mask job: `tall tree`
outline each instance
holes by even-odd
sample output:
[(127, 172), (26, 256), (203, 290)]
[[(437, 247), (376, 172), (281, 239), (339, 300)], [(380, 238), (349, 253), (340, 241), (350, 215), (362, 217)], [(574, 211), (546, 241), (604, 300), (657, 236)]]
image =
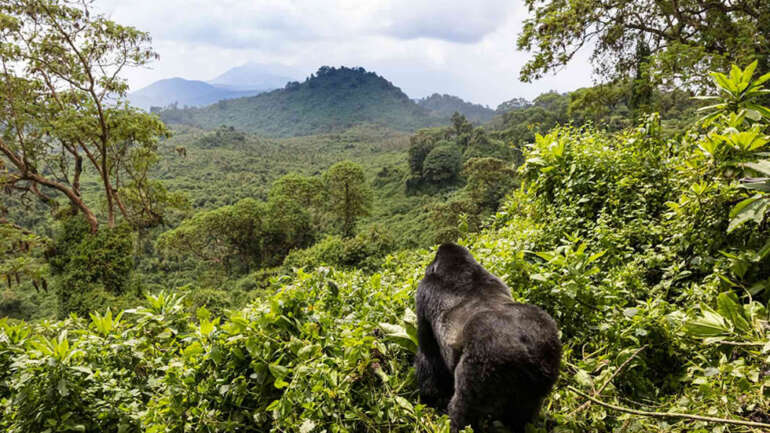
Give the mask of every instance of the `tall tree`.
[(158, 238), (156, 246), (164, 255), (181, 257), (192, 256), (198, 260), (221, 266), (229, 272), (235, 266), (248, 268), (260, 262), (263, 256), (263, 239), (265, 228), (265, 217), (268, 213), (264, 203), (251, 198), (245, 198), (234, 204), (207, 211), (201, 211), (184, 221), (177, 227), (164, 233)]
[(770, 2), (765, 0), (601, 0), (566, 1), (562, 0), (525, 0), (531, 15), (518, 38), (518, 48), (532, 52), (535, 56), (521, 69), (521, 80), (529, 81), (568, 64), (579, 50), (586, 46), (593, 46), (592, 60), (597, 72), (605, 78), (614, 79), (634, 71), (638, 57), (636, 49), (639, 41), (645, 41), (651, 52), (650, 60), (654, 70), (659, 71), (658, 81), (696, 83), (706, 80), (704, 70), (724, 70), (731, 63), (747, 64), (756, 59), (761, 62), (760, 71), (770, 70)]
[(352, 236), (356, 222), (359, 217), (368, 215), (371, 204), (371, 191), (368, 187), (362, 167), (358, 164), (350, 161), (342, 161), (330, 167), (323, 175), (324, 184), (326, 185), (327, 205), (331, 214), (340, 221), (343, 235), (347, 237)]
[(159, 221), (163, 216), (158, 204), (169, 198), (158, 184), (147, 181), (146, 174), (154, 157), (158, 139), (169, 133), (157, 117), (129, 107), (126, 101), (127, 83), (120, 75), (127, 67), (144, 65), (158, 56), (150, 48), (150, 35), (134, 28), (118, 24), (93, 11), (91, 0), (3, 0), (0, 4), (0, 138), (0, 189), (32, 193), (53, 206), (57, 195), (65, 197), (87, 220), (92, 232), (98, 231), (100, 219), (91, 203), (84, 201), (81, 189), (81, 177), (86, 169), (100, 177), (107, 224), (115, 226), (117, 212), (134, 224), (145, 225)]

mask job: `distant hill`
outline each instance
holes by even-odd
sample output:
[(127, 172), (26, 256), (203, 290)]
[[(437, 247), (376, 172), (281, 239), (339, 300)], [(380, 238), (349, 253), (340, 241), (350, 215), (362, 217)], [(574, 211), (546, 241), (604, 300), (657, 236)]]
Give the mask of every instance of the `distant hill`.
[(161, 118), (169, 124), (185, 124), (210, 129), (223, 125), (267, 136), (299, 136), (344, 130), (357, 124), (368, 123), (386, 126), (396, 130), (406, 131), (446, 123), (447, 118), (432, 115), (430, 111), (414, 102), (397, 87), (383, 77), (362, 68), (334, 67), (323, 66), (303, 82), (290, 82), (284, 88), (250, 97), (221, 101), (208, 107), (183, 109), (167, 109), (160, 112)]
[(283, 88), (287, 82), (293, 81), (304, 75), (292, 69), (278, 65), (272, 65), (253, 63), (248, 63), (231, 69), (210, 81), (209, 83), (218, 87), (234, 90), (250, 90), (254, 89), (271, 90)]
[(187, 80), (182, 78), (172, 78), (158, 81), (127, 96), (131, 105), (147, 110), (153, 107), (164, 107), (176, 103), (179, 107), (190, 106), (206, 106), (221, 100), (255, 95), (266, 89), (255, 89), (244, 91), (218, 87), (202, 81)]
[(417, 100), (417, 104), (428, 110), (434, 115), (438, 117), (447, 118), (456, 112), (458, 112), (463, 115), (472, 122), (479, 123), (484, 123), (492, 119), (495, 114), (494, 110), (484, 106), (467, 102), (458, 97), (446, 94), (442, 95), (435, 93), (433, 95)]

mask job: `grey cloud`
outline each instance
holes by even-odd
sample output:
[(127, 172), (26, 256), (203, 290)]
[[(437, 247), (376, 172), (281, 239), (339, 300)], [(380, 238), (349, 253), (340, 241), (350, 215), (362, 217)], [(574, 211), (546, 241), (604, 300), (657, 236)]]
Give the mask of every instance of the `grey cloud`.
[(404, 40), (426, 38), (464, 44), (477, 42), (500, 27), (516, 7), (503, 0), (480, 0), (471, 4), (466, 1), (445, 0), (440, 3), (427, 0), (370, 0), (364, 4), (343, 0), (321, 2), (316, 0), (257, 0), (224, 0), (213, 2), (198, 0), (135, 0), (129, 4), (119, 0), (103, 0), (100, 4), (105, 10), (113, 11), (141, 29), (149, 31), (156, 39), (204, 43), (225, 48), (258, 48), (312, 40), (339, 40), (370, 35), (377, 35)]
[(403, 0), (390, 1), (384, 15), (387, 19), (386, 24), (381, 27), (383, 33), (401, 39), (408, 39), (427, 38), (465, 44), (478, 42), (487, 35), (496, 31), (506, 20), (515, 9), (509, 1), (489, 0), (470, 2), (465, 1), (445, 0), (440, 3), (432, 2), (419, 2)]

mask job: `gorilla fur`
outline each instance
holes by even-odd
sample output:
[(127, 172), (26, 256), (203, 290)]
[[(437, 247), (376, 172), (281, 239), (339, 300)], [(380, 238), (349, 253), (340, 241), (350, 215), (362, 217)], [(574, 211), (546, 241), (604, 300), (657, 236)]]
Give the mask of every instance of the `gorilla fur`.
[(441, 409), (448, 407), (452, 433), (470, 425), (478, 432), (482, 420), (489, 417), (500, 421), (513, 432), (523, 432), (525, 425), (533, 419), (558, 377), (561, 354), (561, 345), (556, 324), (548, 314), (536, 306), (514, 302), (509, 289), (501, 280), (484, 269), (465, 248), (454, 244), (444, 244), (439, 248), (418, 287), (416, 297), (419, 348), (416, 358), (416, 370), (422, 402)]

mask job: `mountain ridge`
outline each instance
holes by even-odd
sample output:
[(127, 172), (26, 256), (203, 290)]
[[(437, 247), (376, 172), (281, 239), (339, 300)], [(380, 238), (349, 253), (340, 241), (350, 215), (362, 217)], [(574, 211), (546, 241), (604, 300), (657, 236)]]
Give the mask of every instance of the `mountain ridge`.
[(431, 111), (435, 116), (448, 118), (456, 112), (458, 112), (474, 123), (486, 123), (494, 117), (495, 111), (483, 105), (468, 102), (454, 95), (434, 93), (432, 95), (416, 100), (417, 104)]
[(360, 67), (338, 67), (322, 66), (303, 81), (291, 81), (281, 88), (248, 97), (224, 100), (205, 107), (181, 109), (177, 107), (169, 107), (159, 112), (162, 119), (169, 124), (183, 124), (209, 129), (225, 126), (269, 137), (299, 136), (340, 131), (358, 124), (372, 124), (385, 126), (402, 131), (413, 131), (417, 129), (447, 124), (453, 113), (457, 111), (476, 123), (488, 122), (495, 115), (494, 110), (484, 106), (467, 102), (456, 96), (435, 94), (418, 100), (412, 100), (398, 87), (384, 77)]
[(186, 79), (178, 77), (159, 80), (143, 88), (129, 94), (128, 99), (131, 105), (147, 110), (157, 107), (164, 107), (174, 104), (182, 106), (205, 106), (222, 100), (256, 95), (267, 89), (236, 90), (213, 85), (203, 81)]
[(245, 131), (273, 137), (300, 136), (344, 130), (357, 124), (369, 123), (388, 126), (396, 130), (407, 131), (445, 123), (445, 119), (436, 116), (410, 99), (403, 91), (381, 76), (360, 67), (338, 67), (322, 66), (302, 82), (291, 81), (282, 88), (254, 96), (221, 101), (206, 107), (185, 109), (169, 108), (158, 113), (165, 122), (191, 125), (209, 129), (221, 126), (231, 126)]

